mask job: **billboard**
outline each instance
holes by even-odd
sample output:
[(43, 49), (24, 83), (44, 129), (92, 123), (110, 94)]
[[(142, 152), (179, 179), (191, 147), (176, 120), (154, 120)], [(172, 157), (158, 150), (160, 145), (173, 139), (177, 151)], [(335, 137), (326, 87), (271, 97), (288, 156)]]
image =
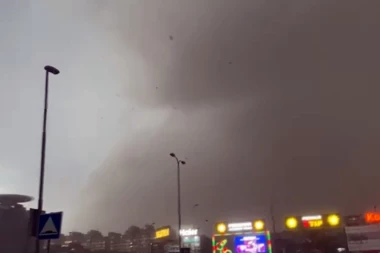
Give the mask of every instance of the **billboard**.
[(212, 239), (213, 247), (213, 253), (272, 253), (272, 249), (269, 230), (264, 232), (255, 232), (257, 233), (251, 232), (247, 233), (227, 234), (222, 234), (214, 235)]
[(155, 239), (157, 239), (168, 238), (171, 234), (171, 232), (170, 227), (162, 227), (164, 228), (160, 228), (155, 231)]
[(229, 233), (244, 232), (253, 231), (260, 232), (265, 230), (265, 224), (264, 220), (256, 220), (254, 221), (234, 223), (230, 223), (220, 222), (215, 225), (215, 232), (219, 234)]

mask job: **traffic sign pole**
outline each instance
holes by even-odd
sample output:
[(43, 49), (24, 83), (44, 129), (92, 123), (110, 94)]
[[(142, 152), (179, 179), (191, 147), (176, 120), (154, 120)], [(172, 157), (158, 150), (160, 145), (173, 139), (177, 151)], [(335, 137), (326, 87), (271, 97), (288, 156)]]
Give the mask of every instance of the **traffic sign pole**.
[(50, 248), (51, 240), (49, 239), (47, 243), (47, 253), (50, 253)]

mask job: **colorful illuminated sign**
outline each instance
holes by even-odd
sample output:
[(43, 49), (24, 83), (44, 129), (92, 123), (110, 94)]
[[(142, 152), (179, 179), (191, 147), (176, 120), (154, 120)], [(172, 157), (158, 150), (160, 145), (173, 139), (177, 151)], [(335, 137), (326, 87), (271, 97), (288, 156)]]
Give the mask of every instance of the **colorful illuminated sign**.
[(260, 235), (256, 235), (238, 236), (235, 237), (235, 252), (238, 253), (267, 253), (267, 246), (265, 233)]
[(180, 235), (183, 236), (194, 236), (198, 234), (198, 229), (181, 229), (180, 231)]
[(168, 237), (170, 234), (170, 228), (164, 228), (157, 230), (155, 233), (155, 238), (158, 239)]
[(366, 212), (364, 218), (365, 216), (365, 222), (368, 223), (380, 223), (380, 213), (370, 212)]
[(314, 215), (310, 216), (294, 217), (288, 217), (285, 221), (285, 225), (287, 229), (297, 229), (301, 227), (301, 228), (308, 229), (314, 229), (330, 227), (335, 227), (340, 226), (341, 222), (340, 216), (337, 214), (330, 214), (328, 215)]
[(227, 232), (240, 232), (257, 231), (257, 232), (266, 230), (265, 229), (265, 222), (262, 220), (256, 220), (253, 222), (247, 222), (233, 223), (229, 223), (227, 224), (222, 222), (217, 224), (216, 223), (215, 229), (217, 233), (222, 234), (226, 233)]
[(252, 233), (239, 233), (235, 234), (229, 233), (222, 235), (214, 235), (212, 239), (213, 247), (213, 253), (272, 253), (272, 248), (270, 235), (269, 231), (262, 231), (264, 232)]
[(313, 216), (305, 216), (301, 217), (302, 225), (303, 223), (304, 228), (318, 228), (322, 227), (323, 223), (323, 220), (321, 215), (315, 215)]

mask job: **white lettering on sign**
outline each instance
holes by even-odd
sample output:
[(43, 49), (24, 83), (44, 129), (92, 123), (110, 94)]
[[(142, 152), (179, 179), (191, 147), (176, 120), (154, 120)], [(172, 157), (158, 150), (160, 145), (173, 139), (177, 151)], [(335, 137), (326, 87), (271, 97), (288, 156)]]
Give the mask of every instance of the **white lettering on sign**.
[(252, 227), (252, 223), (250, 222), (244, 222), (242, 223), (232, 223), (228, 224), (228, 231), (247, 231), (247, 230), (249, 231), (253, 229)]
[(180, 235), (183, 236), (194, 236), (198, 234), (198, 229), (181, 229), (180, 231)]
[(312, 216), (305, 216), (301, 217), (301, 220), (304, 221), (317, 220), (321, 220), (322, 218), (322, 216), (320, 215), (316, 215)]

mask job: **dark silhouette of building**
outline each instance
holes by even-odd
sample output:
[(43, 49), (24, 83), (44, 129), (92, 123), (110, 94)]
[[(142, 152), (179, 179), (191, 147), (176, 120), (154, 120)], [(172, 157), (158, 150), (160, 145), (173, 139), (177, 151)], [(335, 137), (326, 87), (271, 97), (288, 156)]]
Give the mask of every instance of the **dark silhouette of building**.
[(30, 237), (28, 228), (29, 222), (29, 212), (20, 203), (31, 201), (32, 199), (31, 197), (22, 195), (6, 194), (0, 194), (0, 253), (21, 253), (30, 252), (30, 247), (34, 239)]

